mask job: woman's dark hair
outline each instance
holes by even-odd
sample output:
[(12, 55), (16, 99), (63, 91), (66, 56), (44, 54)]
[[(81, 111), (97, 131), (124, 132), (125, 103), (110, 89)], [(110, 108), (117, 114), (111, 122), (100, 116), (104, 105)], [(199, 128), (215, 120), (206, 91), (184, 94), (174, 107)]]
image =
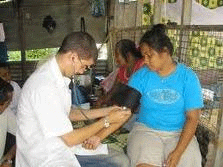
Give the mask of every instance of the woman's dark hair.
[(131, 53), (133, 57), (134, 56), (136, 58), (142, 58), (141, 52), (137, 49), (135, 43), (132, 41), (128, 39), (124, 39), (120, 40), (120, 41), (116, 43), (115, 51), (119, 51), (120, 52), (122, 57), (127, 61), (128, 57), (128, 53)]
[(9, 94), (9, 93), (13, 92), (13, 88), (10, 83), (7, 82), (0, 77), (0, 105), (2, 105), (7, 101), (8, 101), (10, 97)]
[(146, 32), (143, 36), (140, 41), (140, 45), (144, 43), (146, 44), (158, 52), (162, 52), (163, 50), (163, 49), (167, 48), (169, 52), (169, 53), (172, 57), (173, 51), (173, 46), (171, 42), (169, 37), (166, 35), (165, 30), (165, 25), (163, 24), (156, 24), (158, 25), (154, 25), (152, 29)]

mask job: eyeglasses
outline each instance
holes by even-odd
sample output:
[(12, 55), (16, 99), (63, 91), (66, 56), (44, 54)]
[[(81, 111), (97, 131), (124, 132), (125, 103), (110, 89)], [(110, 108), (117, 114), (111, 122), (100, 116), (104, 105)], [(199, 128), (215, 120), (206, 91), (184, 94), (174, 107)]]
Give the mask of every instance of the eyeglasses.
[(81, 58), (78, 56), (79, 60), (83, 69), (84, 67), (86, 72), (87, 71), (88, 71), (94, 68), (95, 68), (95, 64), (89, 65), (84, 65), (82, 62)]

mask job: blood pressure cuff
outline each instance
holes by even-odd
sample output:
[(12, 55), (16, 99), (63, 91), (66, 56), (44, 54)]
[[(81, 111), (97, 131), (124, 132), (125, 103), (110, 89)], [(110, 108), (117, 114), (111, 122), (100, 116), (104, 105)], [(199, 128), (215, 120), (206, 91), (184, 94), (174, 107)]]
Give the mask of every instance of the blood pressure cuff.
[(111, 96), (111, 100), (114, 105), (118, 105), (118, 106), (130, 108), (133, 113), (136, 112), (140, 104), (141, 94), (139, 91), (127, 85), (119, 83), (115, 85), (113, 90), (114, 90)]

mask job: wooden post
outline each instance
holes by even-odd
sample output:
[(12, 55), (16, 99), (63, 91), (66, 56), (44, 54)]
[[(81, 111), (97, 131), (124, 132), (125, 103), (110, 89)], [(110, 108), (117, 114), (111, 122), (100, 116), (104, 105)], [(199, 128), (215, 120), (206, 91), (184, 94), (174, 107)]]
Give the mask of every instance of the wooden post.
[[(186, 25), (190, 25), (191, 21), (192, 4), (192, 0), (183, 0), (182, 3), (182, 7), (181, 20), (180, 31), (179, 44), (178, 53), (177, 51), (178, 61), (181, 62), (185, 62), (185, 56), (182, 56), (182, 48), (187, 48), (185, 47), (187, 46), (183, 47), (183, 45), (182, 41), (188, 41), (188, 36), (189, 35), (185, 34), (189, 32), (185, 31), (184, 26)], [(185, 43), (188, 45), (188, 42)]]
[(23, 84), (26, 78), (25, 64), (26, 62), (25, 47), (25, 35), (23, 27), (24, 26), (23, 21), (23, 13), (21, 8), (19, 4), (17, 5), (18, 17), (18, 28), (19, 40), (20, 44), (21, 58), (22, 78), (22, 82)]
[(153, 24), (159, 24), (161, 21), (161, 12), (162, 0), (155, 0), (154, 3), (154, 13)]
[(223, 91), (221, 88), (221, 92), (220, 107), (218, 116), (217, 125), (217, 133), (215, 139), (217, 140), (214, 146), (214, 150), (213, 157), (214, 158), (212, 166), (217, 167), (223, 166), (223, 158), (222, 160), (223, 154), (223, 117), (222, 119), (223, 115), (222, 113), (223, 111)]

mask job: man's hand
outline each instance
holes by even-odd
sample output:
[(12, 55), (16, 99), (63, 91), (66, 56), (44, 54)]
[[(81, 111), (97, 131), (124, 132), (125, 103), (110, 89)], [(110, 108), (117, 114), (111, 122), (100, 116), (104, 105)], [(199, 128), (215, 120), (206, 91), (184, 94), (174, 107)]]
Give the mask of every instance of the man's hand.
[(124, 108), (114, 105), (112, 106), (104, 108), (106, 109), (108, 113), (119, 110), (122, 110)]
[(100, 137), (96, 136), (93, 136), (83, 142), (82, 147), (84, 147), (86, 149), (95, 149), (101, 144), (101, 140)]
[(3, 164), (0, 164), (0, 167), (12, 167), (12, 161), (10, 160), (6, 160), (1, 163)]

